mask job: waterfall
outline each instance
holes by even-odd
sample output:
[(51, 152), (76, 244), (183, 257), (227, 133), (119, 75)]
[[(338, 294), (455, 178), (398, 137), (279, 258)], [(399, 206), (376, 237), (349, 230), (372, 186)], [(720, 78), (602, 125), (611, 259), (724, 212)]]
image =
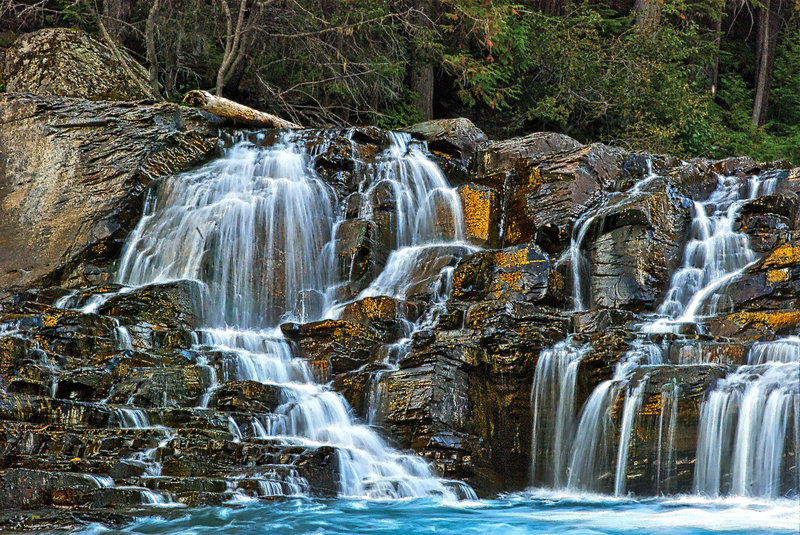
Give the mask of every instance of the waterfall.
[(701, 313), (708, 316), (727, 311), (727, 303), (720, 303), (720, 290), (757, 259), (749, 244), (748, 235), (734, 230), (736, 216), (743, 203), (758, 196), (773, 193), (775, 186), (774, 179), (762, 180), (756, 177), (748, 183), (747, 194), (743, 196), (740, 181), (735, 177), (720, 176), (717, 189), (703, 202), (693, 202), (693, 216), (689, 240), (685, 247), (683, 264), (673, 275), (664, 300), (658, 310), (659, 318), (644, 327), (647, 332), (667, 332), (674, 331), (676, 324), (695, 323)]
[[(742, 366), (717, 384), (701, 407), (699, 438), (694, 484), (696, 492), (712, 496), (726, 494), (775, 497), (800, 491), (800, 470), (787, 461), (800, 459), (800, 363), (796, 358), (796, 346), (786, 351), (788, 343), (780, 341), (759, 345), (750, 350), (750, 361), (762, 361), (758, 364)], [(763, 357), (771, 353), (779, 358), (764, 363)]]
[[(578, 346), (568, 339), (540, 353), (535, 373), (532, 391), (533, 423), (531, 480), (549, 483), (558, 488), (566, 484), (568, 453), (573, 442), (576, 423), (575, 416), (575, 393), (578, 364), (590, 348), (588, 344)], [(555, 412), (555, 420), (547, 418)]]
[[(654, 335), (679, 336), (683, 324), (696, 325), (699, 319), (730, 311), (731, 304), (723, 300), (723, 289), (758, 259), (750, 247), (748, 236), (735, 230), (736, 214), (746, 201), (775, 191), (775, 178), (753, 177), (744, 183), (737, 177), (718, 176), (717, 189), (704, 201), (693, 201), (690, 238), (684, 249), (682, 266), (674, 273), (664, 299), (656, 313), (635, 328), (629, 350), (616, 364), (613, 377), (598, 384), (580, 408), (576, 406), (576, 372), (591, 346), (574, 344), (572, 336), (540, 354), (534, 375), (531, 399), (533, 418), (532, 463), (531, 481), (535, 484), (591, 492), (601, 491), (625, 494), (631, 439), (651, 371), (665, 364), (665, 348), (648, 341)], [(710, 391), (701, 404), (694, 491), (712, 496), (727, 494), (773, 497), (800, 492), (800, 470), (796, 467), (800, 437), (800, 384), (798, 377), (800, 338), (789, 337), (767, 342), (756, 342), (749, 351), (748, 364), (731, 372)], [(661, 392), (661, 407), (658, 415), (654, 491), (668, 490), (676, 461), (674, 453), (680, 388), (674, 383)], [(653, 176), (652, 170), (621, 200), (613, 199), (586, 213), (576, 222), (568, 254), (572, 265), (575, 311), (584, 311), (587, 298), (584, 279), (588, 275), (580, 249), (593, 223), (641, 193)], [(708, 362), (707, 357), (694, 351), (698, 365)], [(567, 459), (565, 452), (565, 439), (570, 446)]]
[[(306, 361), (295, 357), (278, 327), (283, 321), (303, 321), (336, 316), (347, 301), (340, 301), (339, 290), (348, 280), (350, 272), (339, 270), (335, 258), (337, 229), (345, 222), (345, 211), (335, 189), (315, 172), (311, 152), (294, 133), (287, 133), (270, 147), (240, 140), (219, 159), (199, 169), (168, 178), (147, 201), (143, 217), (130, 236), (122, 254), (117, 283), (133, 286), (183, 279), (199, 280), (209, 289), (203, 327), (196, 332), (198, 352), (213, 351), (220, 360), (222, 375), (213, 377), (216, 389), (218, 381), (251, 380), (280, 387), (281, 403), (265, 423), (255, 420), (250, 424), (257, 436), (313, 446), (333, 445), (338, 459), (341, 496), (406, 497), (437, 495), (452, 498), (475, 496), (465, 484), (436, 478), (424, 459), (392, 450), (375, 431), (356, 422), (343, 396), (316, 382)], [(389, 147), (370, 161), (356, 160), (354, 174), (362, 203), (358, 211), (359, 220), (378, 223), (376, 206), (389, 213), (391, 250), (384, 269), (354, 299), (380, 295), (403, 298), (420, 270), (433, 280), (433, 305), (426, 316), (431, 321), (441, 307), (441, 284), (448, 285), (452, 262), (473, 249), (463, 242), (463, 218), (459, 199), (436, 165), (425, 155), (425, 147), (404, 134), (391, 134)], [(296, 480), (278, 484), (266, 474), (265, 496), (288, 490), (295, 493), (302, 487)], [(312, 311), (303, 300), (310, 292), (324, 297), (323, 305)], [(231, 418), (232, 435), (242, 437), (240, 426)], [(198, 362), (208, 367), (211, 357), (201, 356)], [(200, 402), (208, 404), (208, 394)]]

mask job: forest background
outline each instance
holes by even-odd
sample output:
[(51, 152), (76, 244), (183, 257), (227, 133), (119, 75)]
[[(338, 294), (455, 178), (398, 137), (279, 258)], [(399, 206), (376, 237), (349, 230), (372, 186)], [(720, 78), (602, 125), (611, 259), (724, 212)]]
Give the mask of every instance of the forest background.
[(178, 102), (187, 90), (203, 88), (308, 126), (367, 124), (396, 128), (431, 118), (467, 116), (495, 139), (540, 130), (563, 132), (583, 142), (595, 141), (683, 157), (749, 155), (763, 161), (784, 158), (800, 166), (800, 0), (436, 0), (0, 0), (0, 52), (24, 32), (55, 26), (80, 29), (125, 48), (150, 71), (150, 84), (160, 98)]

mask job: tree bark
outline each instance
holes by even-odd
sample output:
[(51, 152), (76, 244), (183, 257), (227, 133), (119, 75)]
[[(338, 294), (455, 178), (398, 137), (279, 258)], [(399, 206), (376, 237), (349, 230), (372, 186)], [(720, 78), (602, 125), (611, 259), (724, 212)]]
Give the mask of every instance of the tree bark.
[(194, 90), (187, 93), (183, 101), (186, 105), (198, 108), (214, 115), (233, 125), (273, 128), (282, 128), (301, 129), (302, 126), (264, 112), (259, 111), (219, 96), (214, 95), (209, 92), (200, 90)]
[(415, 104), (416, 110), (422, 120), (429, 120), (433, 118), (433, 97), (434, 75), (432, 64), (424, 64), (412, 67), (411, 80), (411, 88), (416, 94), (416, 99)]
[(537, 5), (540, 10), (544, 13), (549, 15), (556, 16), (564, 14), (565, 8), (567, 4), (568, 6), (570, 0), (538, 0)]
[(128, 21), (131, 15), (131, 0), (103, 0), (103, 15), (108, 32), (114, 39), (122, 40), (125, 27), (123, 23)]
[(161, 99), (161, 93), (158, 80), (158, 59), (155, 44), (155, 19), (160, 6), (160, 0), (153, 0), (153, 4), (148, 14), (145, 32), (147, 58), (149, 65), (149, 81), (152, 88), (153, 92), (157, 98)]
[(114, 56), (128, 77), (143, 89), (145, 93), (149, 93), (149, 88), (145, 83), (140, 81), (140, 79), (133, 71), (130, 65), (126, 62), (119, 49), (119, 48), (110, 35), (104, 23), (103, 16), (96, 12), (95, 13), (96, 17), (101, 34), (102, 37), (111, 50)]
[(752, 120), (756, 126), (762, 126), (766, 121), (770, 90), (771, 86), (778, 32), (780, 28), (780, 13), (782, 5), (782, 0), (763, 0), (763, 7), (759, 13), (759, 18), (756, 48), (757, 52), (756, 77), (756, 92), (753, 109)]
[(239, 0), (239, 8), (235, 28), (227, 0), (217, 0), (221, 5), (226, 18), (226, 39), (222, 62), (217, 72), (215, 92), (217, 96), (222, 96), (225, 85), (230, 80), (235, 68), (244, 57), (247, 46), (248, 33), (252, 30), (251, 25), (252, 19), (257, 17), (257, 11), (263, 8), (264, 3), (257, 3), (252, 7), (252, 11), (247, 18), (247, 0)]
[(635, 22), (636, 26), (655, 30), (660, 22), (663, 0), (636, 0), (633, 9), (635, 16)]

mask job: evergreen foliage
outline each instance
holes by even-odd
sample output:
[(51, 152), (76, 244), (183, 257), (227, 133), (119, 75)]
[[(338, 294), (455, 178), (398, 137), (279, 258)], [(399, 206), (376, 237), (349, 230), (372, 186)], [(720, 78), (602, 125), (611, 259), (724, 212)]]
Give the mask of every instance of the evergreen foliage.
[[(720, 157), (745, 153), (760, 159), (786, 158), (800, 165), (800, 3), (796, 0), (605, 0), (569, 0), (544, 2), (519, 0), (397, 0), (161, 0), (152, 22), (157, 65), (147, 64), (145, 25), (153, 2), (142, 0), (0, 0), (1, 43), (16, 33), (53, 25), (77, 27), (96, 34), (102, 19), (115, 37), (156, 74), (162, 94), (175, 101), (191, 88), (213, 89), (227, 41), (223, 3), (236, 15), (244, 3), (246, 50), (232, 68), (223, 91), (228, 96), (306, 124), (372, 123), (392, 129), (426, 118), (420, 102), (431, 97), (436, 116), (467, 115), (495, 137), (537, 130), (556, 130), (584, 141), (599, 141), (682, 156)], [(756, 87), (762, 74), (769, 83), (766, 122), (753, 124)], [(777, 43), (763, 55), (757, 27), (761, 21), (777, 21)], [(764, 71), (759, 64), (760, 56), (772, 60)], [(432, 67), (431, 79), (416, 75)]]

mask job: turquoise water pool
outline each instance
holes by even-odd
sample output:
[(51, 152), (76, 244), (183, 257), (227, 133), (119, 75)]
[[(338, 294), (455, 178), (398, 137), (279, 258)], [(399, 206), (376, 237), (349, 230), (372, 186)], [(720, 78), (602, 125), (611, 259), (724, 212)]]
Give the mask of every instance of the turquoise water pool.
[(255, 501), (218, 507), (155, 511), (156, 516), (144, 517), (120, 532), (92, 526), (86, 533), (191, 534), (222, 533), (373, 534), (507, 534), (516, 535), (562, 533), (587, 534), (657, 533), (662, 534), (737, 534), (798, 533), (800, 529), (800, 501), (793, 499), (761, 501), (744, 498), (708, 500), (693, 496), (636, 500), (587, 495), (561, 496), (534, 492), (504, 495), (492, 500), (450, 503), (441, 503), (428, 499), (390, 501), (290, 499), (273, 502)]

